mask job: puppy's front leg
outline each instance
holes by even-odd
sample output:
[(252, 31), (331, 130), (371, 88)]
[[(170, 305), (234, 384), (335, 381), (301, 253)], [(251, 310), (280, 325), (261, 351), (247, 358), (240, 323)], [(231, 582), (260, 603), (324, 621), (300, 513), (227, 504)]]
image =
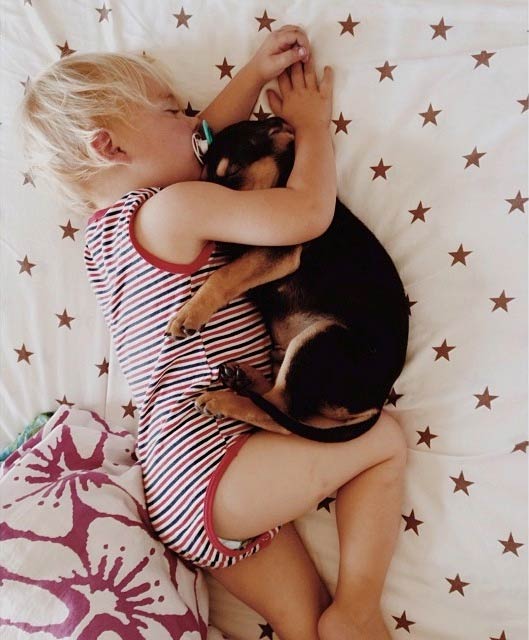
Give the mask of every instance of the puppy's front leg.
[(271, 431), (285, 435), (291, 435), (291, 432), (278, 424), (272, 418), (253, 403), (249, 398), (241, 396), (230, 390), (206, 391), (197, 398), (195, 405), (198, 410), (207, 415), (212, 415), (218, 418), (231, 418), (260, 427), (265, 430)]
[(290, 247), (252, 247), (240, 257), (215, 271), (207, 280), (197, 292), (171, 319), (166, 331), (174, 337), (184, 337), (193, 334), (206, 324), (214, 313), (225, 306), (232, 300), (250, 289), (283, 277), (297, 270), (300, 260), (302, 245)]

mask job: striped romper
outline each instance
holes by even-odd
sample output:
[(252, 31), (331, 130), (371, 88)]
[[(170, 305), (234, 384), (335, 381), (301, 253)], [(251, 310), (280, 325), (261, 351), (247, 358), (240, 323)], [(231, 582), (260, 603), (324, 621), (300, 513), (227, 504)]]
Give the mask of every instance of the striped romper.
[(141, 464), (148, 512), (153, 527), (159, 537), (168, 547), (196, 566), (212, 568), (224, 568), (252, 555), (270, 543), (280, 528), (275, 528), (247, 541), (228, 541), (217, 538), (212, 526), (212, 506), (216, 488), (224, 471), (256, 428), (232, 419), (219, 419), (201, 414), (194, 405), (196, 399), (204, 390), (220, 389), (219, 366), (229, 360), (247, 362), (271, 377), (270, 340), (260, 313), (246, 297), (239, 297), (215, 314), (203, 330), (190, 337), (175, 340), (164, 334), (170, 318), (196, 292), (211, 273), (229, 261), (228, 254), (213, 242), (208, 243), (191, 264), (179, 265), (160, 260), (141, 247), (135, 238), (133, 224), (135, 213), (147, 199), (158, 192), (160, 188), (149, 188), (130, 192), (108, 209), (98, 211), (89, 220), (86, 231), (85, 262), (90, 281), (109, 328), (120, 365), (139, 407), (137, 455)]

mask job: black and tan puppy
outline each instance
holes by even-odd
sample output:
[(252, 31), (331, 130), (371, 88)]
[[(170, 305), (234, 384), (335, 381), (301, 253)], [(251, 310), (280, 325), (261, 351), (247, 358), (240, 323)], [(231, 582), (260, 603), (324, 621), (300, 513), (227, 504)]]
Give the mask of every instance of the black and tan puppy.
[[(390, 257), (367, 227), (337, 199), (333, 222), (323, 235), (300, 246), (267, 248), (230, 245), (234, 260), (214, 273), (196, 294), (170, 322), (168, 329), (175, 337), (182, 337), (200, 329), (216, 311), (247, 290), (262, 312), (275, 345), (276, 377), (274, 387), (251, 367), (228, 363), (221, 368), (221, 379), (231, 389), (205, 393), (198, 399), (197, 406), (208, 413), (239, 419), (265, 428), (274, 423), (302, 436), (322, 441), (343, 441), (359, 436), (376, 422), (386, 399), (405, 362), (408, 334), (408, 306), (400, 278)], [(294, 137), (290, 126), (278, 117), (262, 121), (246, 121), (228, 127), (216, 136), (205, 157), (207, 179), (234, 189), (254, 189), (285, 186), (294, 161)]]

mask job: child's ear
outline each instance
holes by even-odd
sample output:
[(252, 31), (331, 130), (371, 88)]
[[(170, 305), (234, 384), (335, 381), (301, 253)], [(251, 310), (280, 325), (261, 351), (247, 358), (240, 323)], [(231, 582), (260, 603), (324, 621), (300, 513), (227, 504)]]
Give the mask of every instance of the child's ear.
[(127, 158), (127, 154), (118, 146), (114, 144), (110, 133), (106, 130), (100, 130), (92, 140), (90, 144), (96, 151), (100, 155), (104, 158), (111, 161), (122, 161)]

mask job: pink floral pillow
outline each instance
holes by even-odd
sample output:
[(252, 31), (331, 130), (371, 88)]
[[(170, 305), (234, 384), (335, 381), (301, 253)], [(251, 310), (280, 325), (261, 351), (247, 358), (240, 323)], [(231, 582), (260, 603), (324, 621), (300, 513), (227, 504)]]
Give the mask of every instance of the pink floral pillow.
[(134, 455), (135, 439), (128, 431), (114, 431), (95, 413), (61, 407), (41, 431), (7, 459), (0, 474), (0, 634), (1, 638), (60, 638), (94, 640), (100, 637), (133, 640), (196, 640), (222, 636), (208, 626), (208, 597), (204, 576), (167, 549), (154, 536), (146, 513), (140, 468)]

